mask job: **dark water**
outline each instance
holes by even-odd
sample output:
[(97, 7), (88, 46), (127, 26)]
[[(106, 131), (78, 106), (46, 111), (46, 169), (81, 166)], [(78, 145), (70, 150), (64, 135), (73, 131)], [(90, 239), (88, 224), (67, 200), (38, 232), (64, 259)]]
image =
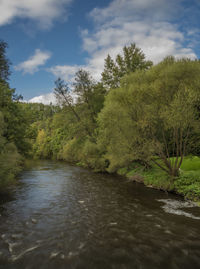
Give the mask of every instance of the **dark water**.
[(1, 197), (0, 210), (0, 268), (31, 269), (54, 268), (101, 269), (118, 268), (122, 269), (131, 268), (200, 268), (200, 208), (194, 207), (175, 196), (147, 188), (139, 184), (129, 182), (119, 177), (99, 174), (95, 174), (90, 171), (60, 163), (49, 162), (43, 161), (35, 164), (21, 175), (21, 184), (15, 189), (10, 197)]

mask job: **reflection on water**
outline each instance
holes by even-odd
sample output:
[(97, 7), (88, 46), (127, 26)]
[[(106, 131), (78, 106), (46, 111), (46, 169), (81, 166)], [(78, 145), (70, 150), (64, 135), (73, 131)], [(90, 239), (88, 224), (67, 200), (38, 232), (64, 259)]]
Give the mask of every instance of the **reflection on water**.
[(90, 171), (56, 162), (44, 161), (36, 163), (21, 175), (20, 184), (13, 193), (11, 198), (1, 197), (0, 208), (0, 268), (25, 268), (29, 269), (34, 268), (70, 268), (91, 269), (100, 268), (104, 269), (117, 268), (200, 268), (200, 209), (187, 202), (182, 201), (175, 196), (149, 189), (139, 184), (129, 182), (119, 177), (102, 174), (95, 174)]

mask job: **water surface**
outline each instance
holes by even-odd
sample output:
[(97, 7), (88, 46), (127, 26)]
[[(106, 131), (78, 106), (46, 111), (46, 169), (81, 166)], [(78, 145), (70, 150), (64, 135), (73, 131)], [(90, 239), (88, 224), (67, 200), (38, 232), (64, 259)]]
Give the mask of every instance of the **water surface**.
[(147, 188), (140, 184), (134, 183), (120, 177), (93, 173), (88, 170), (68, 165), (60, 162), (43, 161), (34, 163), (31, 167), (22, 173), (20, 177), (20, 183), (13, 191), (10, 197), (1, 196), (0, 207), (0, 268), (29, 269), (73, 268), (82, 269), (104, 269), (115, 268), (119, 269), (148, 268), (200, 268), (200, 208), (195, 207), (173, 195)]

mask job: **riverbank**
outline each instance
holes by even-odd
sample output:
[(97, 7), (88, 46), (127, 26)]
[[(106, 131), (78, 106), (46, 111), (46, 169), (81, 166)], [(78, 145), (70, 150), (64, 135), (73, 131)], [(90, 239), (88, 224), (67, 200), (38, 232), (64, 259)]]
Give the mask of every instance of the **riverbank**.
[[(129, 167), (121, 168), (117, 170), (117, 174), (124, 176), (130, 180), (141, 183), (148, 187), (167, 192), (174, 193), (194, 202), (200, 205), (200, 158), (196, 156), (194, 157), (189, 157), (185, 158), (181, 167), (180, 172), (180, 176), (173, 181), (170, 178), (167, 174), (158, 167), (154, 165), (150, 168), (146, 169), (141, 165), (137, 163), (133, 164)], [(29, 167), (29, 162), (33, 163), (31, 162), (34, 160), (24, 160), (23, 167), (22, 169), (22, 162), (18, 167), (14, 177), (13, 173), (11, 177), (0, 184), (0, 192), (6, 192), (9, 188), (17, 183), (16, 174), (18, 174), (25, 168)], [(73, 164), (77, 166), (81, 166), (79, 162), (79, 165)]]
[(120, 175), (126, 176), (130, 180), (142, 183), (146, 186), (149, 187), (164, 191), (171, 192), (175, 193), (182, 196), (186, 199), (191, 200), (200, 204), (200, 158), (195, 156), (196, 157), (189, 157), (185, 158), (181, 167), (180, 172), (180, 176), (173, 181), (170, 178), (166, 173), (159, 168), (154, 165), (149, 169), (146, 169), (142, 166), (138, 164), (134, 164), (132, 167), (119, 169), (117, 172)]

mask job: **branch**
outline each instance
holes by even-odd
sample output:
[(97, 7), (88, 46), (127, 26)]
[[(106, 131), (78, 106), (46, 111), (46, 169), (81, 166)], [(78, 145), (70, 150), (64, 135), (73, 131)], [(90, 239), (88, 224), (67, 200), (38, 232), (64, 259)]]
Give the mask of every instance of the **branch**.
[(170, 172), (156, 161), (154, 160), (151, 161), (154, 163), (163, 170), (168, 173)]

